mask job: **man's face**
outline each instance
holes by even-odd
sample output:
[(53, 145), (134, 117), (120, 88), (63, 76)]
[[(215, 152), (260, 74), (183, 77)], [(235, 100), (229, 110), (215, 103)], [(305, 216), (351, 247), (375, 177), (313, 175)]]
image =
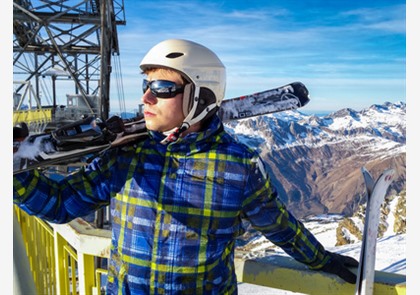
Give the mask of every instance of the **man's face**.
[[(144, 104), (144, 115), (146, 126), (149, 130), (161, 132), (169, 131), (180, 126), (184, 119), (183, 111), (182, 109), (183, 93), (178, 94), (174, 97), (170, 98), (160, 98), (153, 95), (150, 88), (142, 95), (142, 100)], [(147, 74), (147, 81), (161, 80), (165, 80), (174, 82), (179, 85), (183, 84), (182, 79), (174, 73), (159, 70), (155, 70)]]

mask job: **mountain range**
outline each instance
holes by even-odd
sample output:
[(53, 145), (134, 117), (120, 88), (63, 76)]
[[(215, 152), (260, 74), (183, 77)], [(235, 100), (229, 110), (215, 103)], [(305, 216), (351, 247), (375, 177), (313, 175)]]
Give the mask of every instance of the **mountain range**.
[(396, 195), (405, 189), (406, 181), (406, 103), (401, 101), (394, 103), (387, 102), (381, 105), (376, 104), (360, 111), (347, 108), (323, 116), (307, 115), (297, 110), (256, 117), (225, 123), (226, 130), (249, 146), (258, 150), (263, 160), (281, 199), (296, 217), (301, 218), (322, 214), (340, 214), (346, 216), (353, 216), (365, 202), (365, 188), (361, 168), (366, 167), (376, 179), (385, 168), (394, 168), (396, 176), (387, 193)]

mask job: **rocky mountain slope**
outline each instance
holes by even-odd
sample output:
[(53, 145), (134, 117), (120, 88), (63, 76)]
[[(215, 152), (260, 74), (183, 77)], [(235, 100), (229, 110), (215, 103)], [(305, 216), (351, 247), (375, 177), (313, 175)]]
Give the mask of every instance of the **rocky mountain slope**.
[[(378, 238), (406, 233), (406, 192), (405, 190), (396, 195), (387, 195), (381, 207), (381, 212), (378, 233)], [(361, 241), (363, 236), (364, 224), (366, 209), (366, 204), (362, 204), (355, 213), (351, 217), (347, 217), (340, 221), (336, 230), (337, 241), (336, 246), (337, 246), (355, 243)]]
[(281, 198), (296, 217), (301, 218), (322, 214), (343, 214), (351, 217), (365, 201), (364, 183), (360, 168), (365, 166), (375, 179), (385, 169), (391, 167), (396, 170), (396, 178), (390, 187), (390, 194), (396, 194), (405, 188), (406, 176), (406, 106), (404, 102), (375, 105), (360, 111), (349, 109), (343, 109), (323, 117), (309, 116), (299, 111), (291, 111), (227, 123), (225, 128), (240, 140), (259, 150)]

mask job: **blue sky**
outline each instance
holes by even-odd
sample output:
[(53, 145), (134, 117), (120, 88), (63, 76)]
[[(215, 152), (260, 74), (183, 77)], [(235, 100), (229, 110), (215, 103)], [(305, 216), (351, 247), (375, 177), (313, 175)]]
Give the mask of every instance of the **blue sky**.
[(310, 90), (311, 102), (301, 111), (333, 111), (348, 107), (358, 110), (388, 101), (393, 102), (406, 100), (406, 2), (401, 0), (355, 1), (294, 1), (290, 0), (276, 1), (143, 1), (125, 0), (126, 26), (118, 26), (120, 52), (119, 61), (121, 69), (123, 94), (112, 84), (111, 111), (120, 111), (118, 97), (124, 98), (126, 111), (137, 109), (141, 96), (141, 78), (139, 64), (145, 53), (156, 43), (169, 38), (184, 38), (200, 43), (210, 48), (221, 58), (227, 69), (227, 79), (226, 98), (234, 97), (276, 87), (295, 81), (302, 81)]

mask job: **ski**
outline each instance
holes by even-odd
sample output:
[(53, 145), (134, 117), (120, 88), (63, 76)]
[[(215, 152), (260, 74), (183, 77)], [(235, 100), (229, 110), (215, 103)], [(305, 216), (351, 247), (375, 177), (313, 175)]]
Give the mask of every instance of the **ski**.
[(358, 269), (355, 293), (357, 295), (372, 295), (373, 291), (375, 271), (376, 249), (380, 216), (380, 209), (386, 195), (388, 189), (393, 180), (394, 174), (394, 169), (388, 169), (383, 172), (375, 182), (368, 170), (364, 167), (362, 167), (362, 173), (364, 178), (367, 195), (367, 199), (366, 208), (364, 229)]
[(276, 88), (248, 95), (223, 100), (218, 115), (225, 122), (232, 120), (242, 119), (262, 115), (300, 108), (306, 105), (309, 101), (309, 94), (308, 90), (302, 82), (294, 82), (277, 88)]
[(59, 128), (50, 133), (45, 133), (29, 135), (21, 142), (14, 142), (14, 150), (16, 150), (13, 156), (13, 174), (54, 165), (62, 165), (79, 162), (86, 163), (94, 155), (115, 147), (128, 144), (147, 136), (147, 132), (143, 116), (133, 118), (124, 120), (119, 117), (114, 116), (103, 123), (98, 121), (97, 117), (91, 116)]
[[(142, 115), (135, 118), (124, 120), (116, 116), (112, 117), (105, 122), (100, 122), (96, 117), (89, 117), (66, 125), (51, 132), (31, 135), (22, 135), (22, 130), (27, 132), (27, 128), (16, 128), (16, 138), (26, 138), (22, 141), (14, 140), (13, 175), (24, 171), (56, 165), (62, 165), (77, 162), (82, 158), (92, 156), (111, 148), (131, 143), (148, 135)], [(223, 100), (218, 114), (223, 122), (247, 118), (300, 108), (306, 105), (310, 100), (308, 90), (302, 82), (294, 82), (276, 88), (248, 95)]]

